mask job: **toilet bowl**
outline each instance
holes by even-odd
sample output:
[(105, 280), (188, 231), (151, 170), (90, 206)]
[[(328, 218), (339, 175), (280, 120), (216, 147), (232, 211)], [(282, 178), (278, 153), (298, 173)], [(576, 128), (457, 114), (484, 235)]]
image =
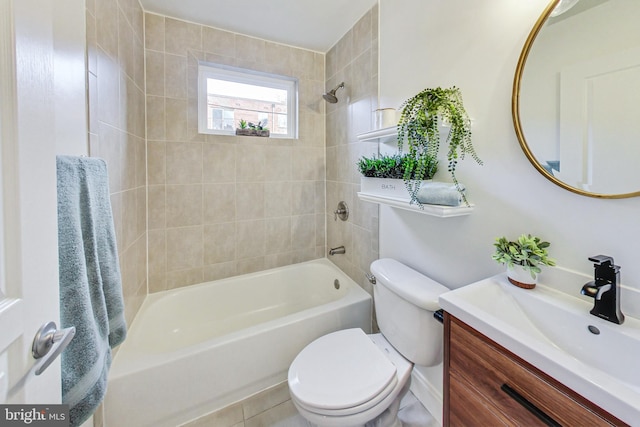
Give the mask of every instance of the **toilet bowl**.
[(437, 297), (448, 289), (425, 276), (394, 260), (384, 259), (372, 262), (371, 270), (378, 280), (374, 293), (379, 324), (381, 333), (368, 335), (360, 329), (349, 329), (330, 333), (312, 342), (299, 353), (289, 368), (288, 381), (292, 401), (302, 416), (315, 425), (340, 427), (363, 426), (389, 427), (402, 425), (397, 418), (400, 401), (409, 389), (412, 369), (415, 363), (434, 365), (440, 362), (442, 347), (442, 326), (433, 319), (432, 313), (437, 307)]
[(293, 403), (304, 418), (317, 425), (324, 426), (361, 426), (377, 417), (391, 406), (394, 400), (400, 400), (407, 391), (413, 364), (396, 351), (381, 334), (367, 335), (360, 329), (347, 329), (328, 334), (311, 343), (296, 358), (289, 369), (288, 380)]

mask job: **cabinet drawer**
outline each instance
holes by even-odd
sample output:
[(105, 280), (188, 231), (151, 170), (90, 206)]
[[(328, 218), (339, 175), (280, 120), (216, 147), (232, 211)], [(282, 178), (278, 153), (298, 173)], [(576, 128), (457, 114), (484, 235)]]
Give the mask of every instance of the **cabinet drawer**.
[[(541, 422), (504, 390), (503, 385), (529, 402), (560, 425), (573, 426), (581, 425), (598, 426), (608, 426), (613, 425), (576, 400), (566, 392), (522, 363), (513, 359), (506, 351), (471, 328), (453, 318), (450, 323), (449, 368), (452, 377), (459, 376), (481, 396), (510, 419), (515, 425), (530, 425)], [(451, 410), (456, 405), (457, 395), (451, 394)]]
[[(449, 415), (449, 427), (459, 427), (490, 426), (494, 427), (505, 426), (514, 427), (515, 425), (512, 418), (505, 415), (497, 408), (493, 404), (476, 393), (474, 389), (456, 372), (452, 371), (449, 378), (449, 391), (451, 396), (455, 396), (455, 405), (451, 405)], [(531, 422), (519, 424), (529, 427), (534, 427), (540, 425), (538, 420), (534, 418)]]

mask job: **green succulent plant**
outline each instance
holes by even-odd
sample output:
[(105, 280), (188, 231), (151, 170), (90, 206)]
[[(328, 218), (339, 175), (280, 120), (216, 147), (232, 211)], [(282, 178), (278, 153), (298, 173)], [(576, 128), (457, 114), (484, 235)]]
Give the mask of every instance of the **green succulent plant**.
[(548, 256), (547, 248), (551, 245), (549, 242), (543, 241), (538, 237), (534, 237), (529, 234), (523, 234), (515, 241), (510, 241), (503, 237), (497, 238), (494, 244), (495, 252), (491, 257), (496, 261), (509, 267), (516, 265), (520, 265), (525, 270), (529, 271), (532, 277), (535, 278), (537, 274), (541, 272), (540, 266), (556, 266), (556, 261)]
[(431, 179), (437, 171), (438, 167), (438, 162), (435, 158), (428, 156), (417, 160), (406, 154), (402, 155), (398, 154), (392, 155), (381, 155), (370, 157), (363, 157), (359, 159), (357, 164), (361, 174), (366, 177), (401, 179), (406, 175), (415, 177), (420, 162), (427, 162), (423, 165), (419, 168), (425, 171), (423, 179)]
[(256, 124), (249, 122), (248, 125), (249, 128), (255, 130), (268, 130), (267, 126), (266, 128), (267, 123), (267, 119), (263, 119), (265, 120), (260, 121)]

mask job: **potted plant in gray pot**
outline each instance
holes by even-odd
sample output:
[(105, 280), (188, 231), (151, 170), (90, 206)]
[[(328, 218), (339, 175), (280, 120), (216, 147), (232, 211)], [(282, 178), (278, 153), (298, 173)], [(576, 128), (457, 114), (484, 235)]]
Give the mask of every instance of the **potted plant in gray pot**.
[(554, 259), (549, 258), (547, 249), (551, 244), (529, 234), (522, 234), (517, 240), (511, 241), (504, 237), (497, 238), (494, 244), (495, 251), (491, 258), (506, 266), (508, 279), (511, 283), (521, 288), (530, 289), (534, 288), (537, 282), (537, 276), (541, 271), (541, 266), (555, 266), (556, 263)]
[(426, 173), (424, 159), (428, 156), (437, 159), (441, 144), (440, 126), (448, 126), (449, 130), (446, 136), (445, 143), (447, 151), (446, 158), (448, 162), (447, 168), (453, 182), (465, 204), (469, 205), (462, 187), (459, 183), (456, 176), (456, 169), (458, 161), (464, 159), (465, 155), (469, 155), (481, 166), (482, 162), (477, 155), (471, 141), (471, 122), (464, 107), (460, 90), (456, 86), (449, 88), (427, 88), (405, 101), (402, 105), (402, 109), (398, 125), (398, 144), (401, 152), (406, 139), (409, 156), (417, 161), (414, 175), (406, 173), (403, 177), (413, 203), (421, 204), (416, 198), (420, 185), (420, 181)]

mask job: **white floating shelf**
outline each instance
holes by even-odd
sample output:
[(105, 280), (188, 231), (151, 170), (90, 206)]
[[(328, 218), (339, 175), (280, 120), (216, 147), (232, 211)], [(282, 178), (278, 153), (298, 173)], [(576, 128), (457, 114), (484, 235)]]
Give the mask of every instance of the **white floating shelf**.
[(448, 206), (423, 204), (423, 208), (417, 205), (409, 203), (409, 199), (400, 199), (380, 196), (366, 193), (358, 192), (359, 199), (364, 201), (386, 205), (392, 207), (415, 212), (427, 215), (446, 218), (451, 217), (462, 216), (471, 214), (474, 209), (475, 205), (473, 204), (454, 207)]
[(395, 126), (375, 130), (364, 133), (357, 135), (358, 141), (373, 141), (378, 140), (381, 142), (389, 141), (397, 139), (397, 126), (393, 125)]

